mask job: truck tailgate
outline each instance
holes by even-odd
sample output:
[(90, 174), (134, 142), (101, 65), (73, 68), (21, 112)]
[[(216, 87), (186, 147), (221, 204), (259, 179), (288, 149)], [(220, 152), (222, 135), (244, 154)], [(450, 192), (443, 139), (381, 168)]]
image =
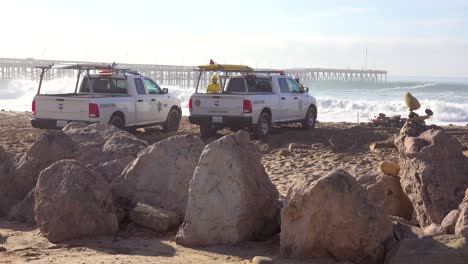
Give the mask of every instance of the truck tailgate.
[(213, 115), (234, 116), (238, 116), (243, 114), (243, 102), (244, 98), (243, 95), (223, 94), (194, 94), (192, 97), (192, 115)]
[(90, 98), (85, 96), (69, 97), (63, 96), (45, 96), (39, 95), (34, 98), (36, 110), (35, 118), (41, 118), (62, 120), (85, 121), (89, 120), (89, 106)]

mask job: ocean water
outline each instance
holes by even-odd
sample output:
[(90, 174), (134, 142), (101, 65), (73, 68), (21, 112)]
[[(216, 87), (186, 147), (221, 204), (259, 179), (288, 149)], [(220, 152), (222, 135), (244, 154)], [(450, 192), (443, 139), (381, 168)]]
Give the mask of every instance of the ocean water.
[[(433, 81), (390, 81), (386, 83), (371, 83), (324, 81), (305, 83), (310, 89), (310, 94), (317, 98), (318, 106), (318, 120), (324, 122), (332, 121), (337, 122), (343, 121), (352, 122), (366, 122), (371, 118), (379, 113), (384, 113), (388, 115), (400, 115), (404, 117), (408, 114), (408, 110), (403, 101), (403, 96), (407, 91), (412, 93), (420, 102), (422, 106), (418, 113), (423, 114), (425, 109), (429, 108), (435, 113), (428, 123), (443, 125), (451, 124), (458, 125), (468, 125), (468, 82), (461, 80), (455, 82), (431, 80)], [(0, 109), (18, 111), (31, 111), (31, 102), (37, 90), (38, 82), (27, 80), (0, 80)], [(43, 92), (53, 93), (60, 92), (73, 92), (75, 79), (59, 79), (46, 82), (43, 86)], [(184, 115), (188, 115), (188, 100), (195, 89), (165, 85), (160, 85), (169, 88), (169, 91), (181, 100)]]

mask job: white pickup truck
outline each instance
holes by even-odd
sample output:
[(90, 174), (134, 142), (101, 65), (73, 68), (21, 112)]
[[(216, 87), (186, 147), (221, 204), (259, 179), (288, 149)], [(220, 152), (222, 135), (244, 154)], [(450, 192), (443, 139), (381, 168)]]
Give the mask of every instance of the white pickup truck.
[[(46, 67), (39, 67), (42, 71), (38, 91), (32, 103), (32, 117), (31, 122), (32, 126), (37, 128), (60, 129), (70, 122), (101, 123), (113, 125), (123, 129), (129, 129), (157, 125), (162, 125), (165, 132), (177, 131), (181, 118), (181, 111), (179, 99), (169, 94), (167, 88), (161, 89), (159, 85), (150, 78), (141, 75), (137, 72), (116, 68), (112, 65), (90, 64), (76, 64), (72, 65), (58, 65)], [(41, 94), (42, 81), (46, 72), (55, 69), (78, 70), (78, 75), (74, 93), (46, 94)]]
[(238, 129), (248, 127), (258, 139), (268, 136), (272, 123), (301, 123), (304, 129), (311, 129), (315, 126), (317, 115), (316, 99), (308, 93), (308, 88), (303, 88), (293, 79), (280, 72), (254, 71), (246, 66), (237, 67), (228, 64), (229, 68), (222, 65), (211, 65), (209, 66), (199, 66), (200, 74), (206, 74), (206, 71), (219, 72), (238, 72), (238, 74), (224, 75), (225, 82), (221, 93), (205, 93), (197, 86), (196, 92), (191, 97), (189, 103), (190, 116), (189, 121), (200, 126), (200, 133), (202, 137), (208, 137), (214, 134), (218, 130), (224, 128)]

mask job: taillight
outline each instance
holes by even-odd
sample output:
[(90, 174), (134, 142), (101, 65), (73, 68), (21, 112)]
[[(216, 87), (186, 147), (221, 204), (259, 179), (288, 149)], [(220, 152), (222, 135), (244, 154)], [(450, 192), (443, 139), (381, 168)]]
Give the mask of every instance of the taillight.
[(252, 102), (249, 100), (244, 100), (243, 103), (243, 112), (246, 113), (252, 113)]
[(189, 110), (191, 113), (193, 106), (192, 98), (190, 98), (189, 101)]
[(32, 115), (35, 115), (36, 109), (36, 105), (34, 99), (32, 102)]
[(99, 116), (99, 107), (98, 105), (94, 103), (90, 103), (89, 106), (89, 118), (98, 118)]

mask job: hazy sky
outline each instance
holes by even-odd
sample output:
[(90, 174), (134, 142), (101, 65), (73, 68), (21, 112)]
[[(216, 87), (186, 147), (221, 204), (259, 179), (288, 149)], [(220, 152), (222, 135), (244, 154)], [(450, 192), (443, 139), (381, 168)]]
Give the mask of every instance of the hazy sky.
[(263, 0), (210, 1), (206, 0), (188, 1), (146, 1), (142, 0), (120, 1), (81, 0), (77, 1), (39, 0), (0, 0), (0, 57), (37, 58), (115, 62), (194, 65), (207, 63), (211, 58), (220, 63), (241, 63), (256, 67), (290, 68), (303, 67), (363, 68), (365, 63), (365, 50), (368, 49), (368, 68), (386, 69), (392, 75), (468, 77), (468, 0), (418, 1), (331, 1), (291, 0), (287, 1)]

